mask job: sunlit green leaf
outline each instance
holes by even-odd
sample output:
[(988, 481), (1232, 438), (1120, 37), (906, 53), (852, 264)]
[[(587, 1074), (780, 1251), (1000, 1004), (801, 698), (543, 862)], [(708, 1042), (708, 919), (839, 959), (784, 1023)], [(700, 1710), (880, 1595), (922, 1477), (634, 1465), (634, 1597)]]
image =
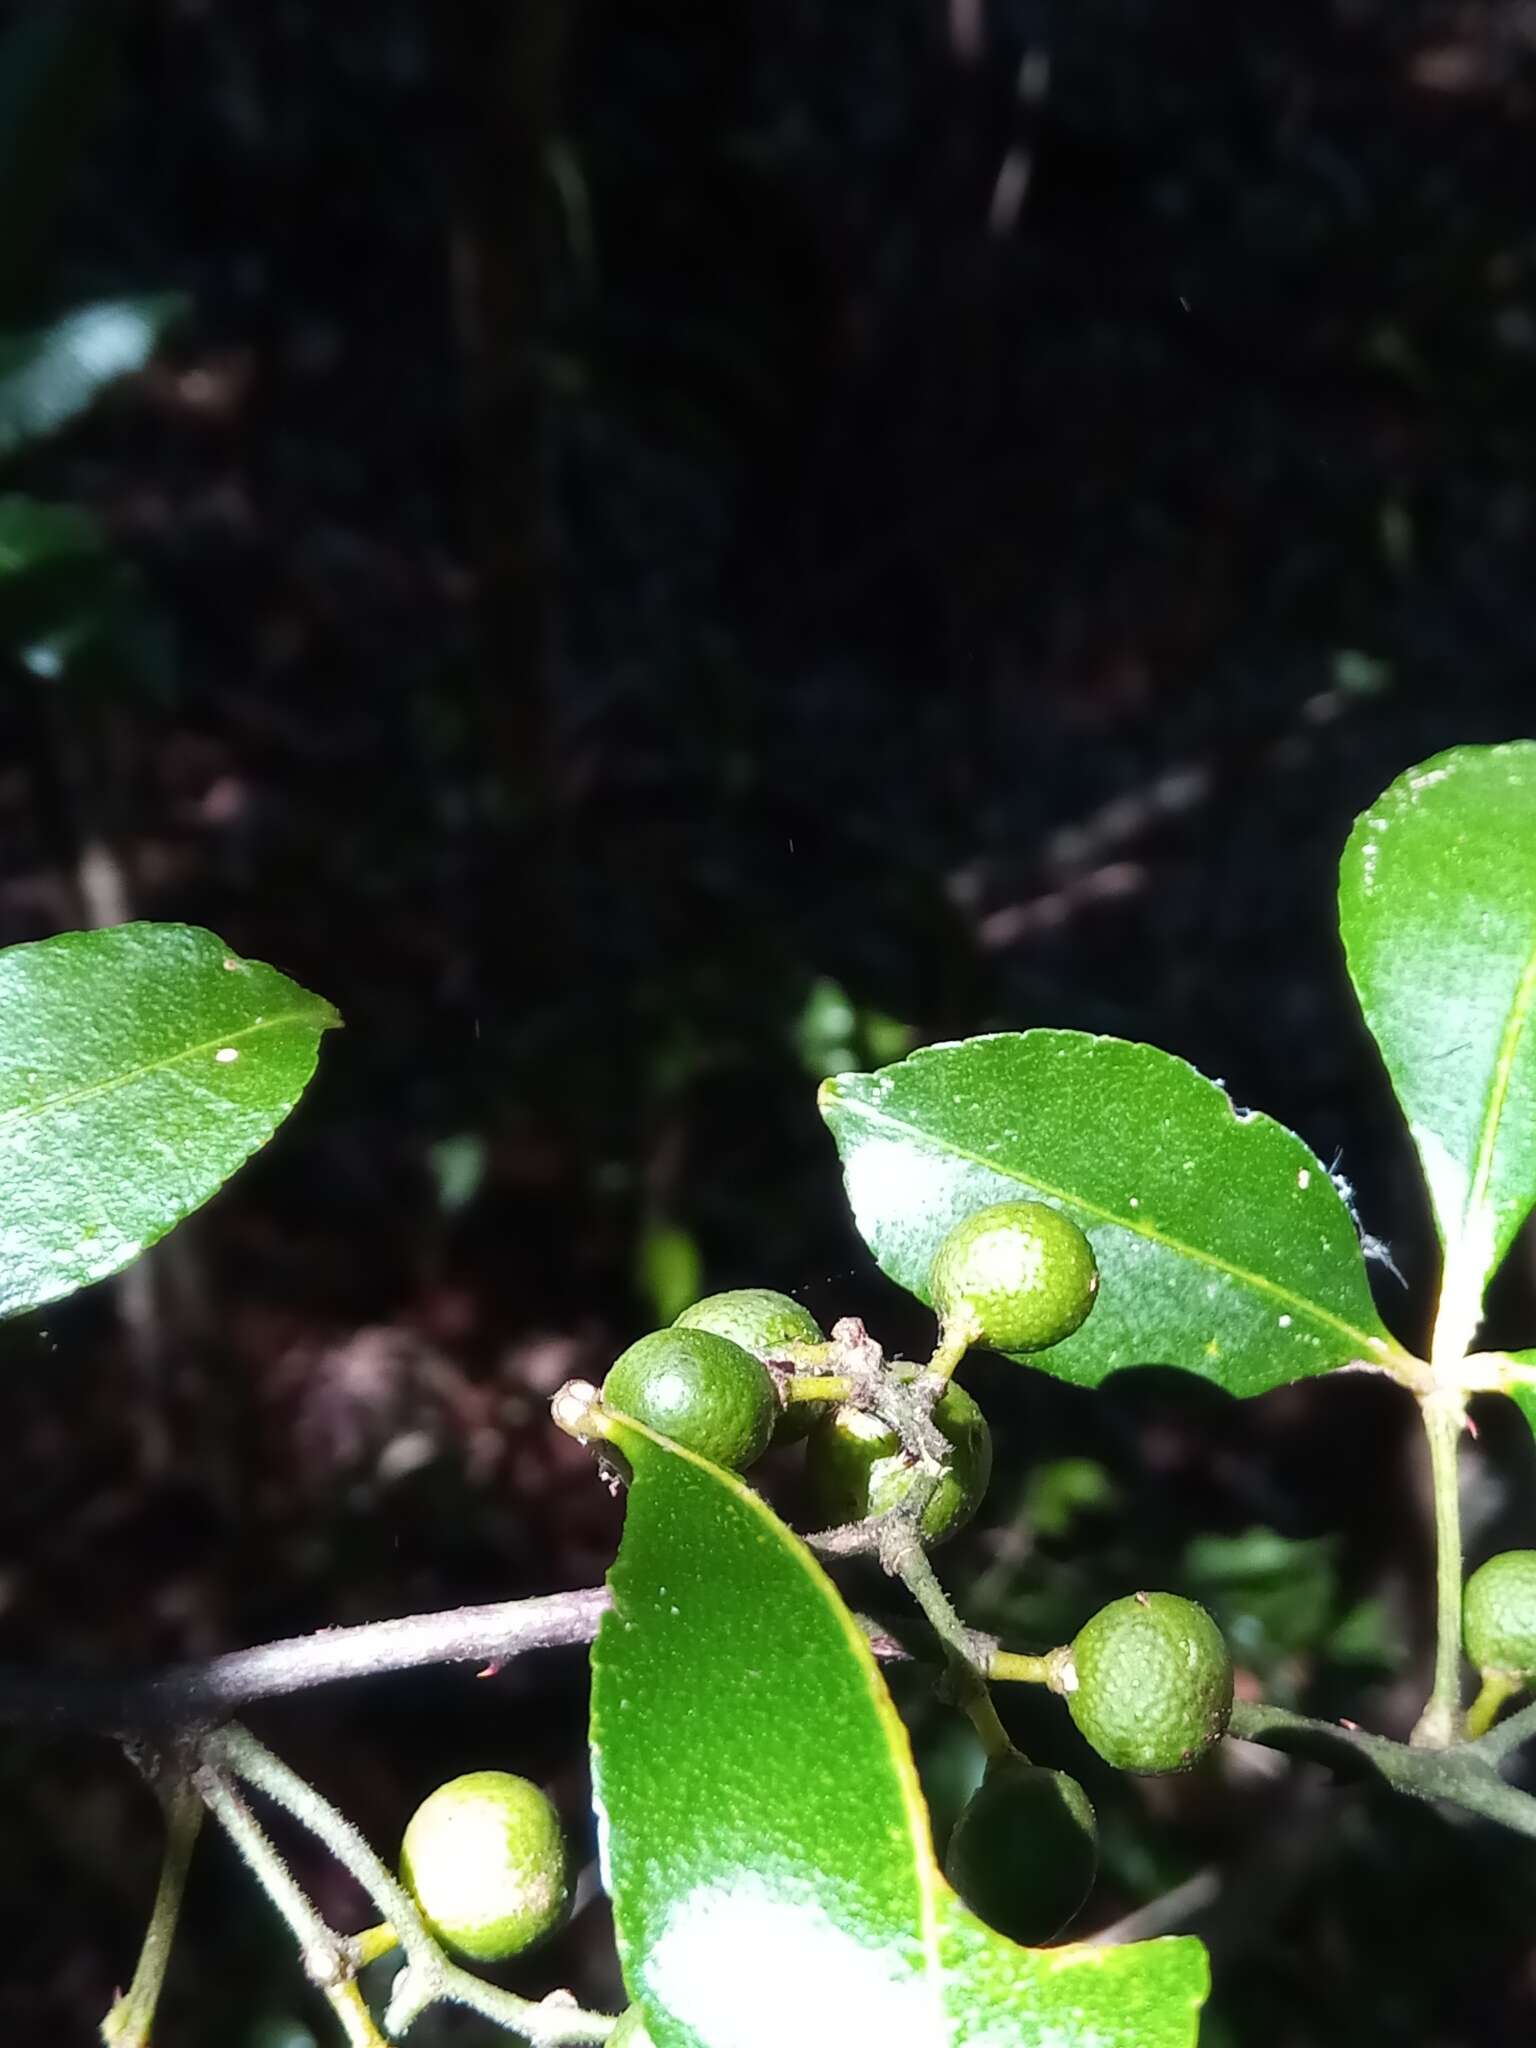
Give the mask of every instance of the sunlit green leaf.
[(265, 965), (235, 958), (214, 934), (186, 926), (139, 924), (70, 934), (0, 952), (0, 1313), (13, 1313), (49, 1302), (118, 1270), (207, 1198), (267, 1139), (293, 1106), (314, 1069), (320, 1033), (339, 1020), (330, 1006)]
[(1264, 1115), (1235, 1108), (1223, 1090), (1182, 1061), (1150, 1046), (1064, 1031), (1038, 1030), (930, 1047), (874, 1074), (839, 1076), (821, 1089), (821, 1108), (841, 1152), (854, 1220), (884, 1271), (924, 1301), (934, 1252), (952, 1224), (975, 1209), (1009, 1199), (1044, 1199), (1063, 1209), (1088, 1233), (1102, 1274), (1097, 1305), (1076, 1335), (1030, 1359), (1043, 1369), (1086, 1386), (1137, 1363), (1181, 1366), (1240, 1396), (1359, 1360), (1381, 1362), (1397, 1351), (1374, 1310), (1355, 1228), (1327, 1172), (1300, 1139)]
[(1207, 1978), (1203, 1950), (1187, 1938), (1103, 1949), (1021, 1950), (968, 1915), (938, 1873), (908, 1740), (860, 1630), (811, 1553), (742, 1482), (635, 1426), (614, 1421), (615, 1444), (633, 1473), (623, 1541), (609, 1580), (615, 1600), (593, 1651), (592, 1756), (605, 1864), (625, 1975), (660, 2048), (1025, 2048), (1193, 2048)]
[(101, 302), (78, 308), (45, 328), (22, 334), (0, 335), (0, 460), (55, 432), (89, 407), (112, 382), (145, 366), (168, 327), (184, 310), (184, 301), (175, 293)]
[(1351, 977), (1418, 1149), (1445, 1255), (1443, 1314), (1457, 1350), (1470, 1343), (1480, 1312), (1482, 1290), (1536, 1199), (1536, 1033), (1530, 1028), (1536, 997), (1536, 744), (1521, 742), (1498, 747), (1454, 749), (1400, 776), (1352, 829), (1341, 866), (1340, 919)]

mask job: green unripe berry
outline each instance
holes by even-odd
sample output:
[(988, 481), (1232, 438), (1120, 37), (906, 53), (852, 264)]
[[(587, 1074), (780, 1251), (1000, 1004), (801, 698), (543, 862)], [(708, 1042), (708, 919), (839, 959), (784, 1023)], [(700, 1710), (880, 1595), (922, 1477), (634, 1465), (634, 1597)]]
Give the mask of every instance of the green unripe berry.
[[(807, 1310), (788, 1295), (769, 1288), (743, 1288), (710, 1295), (693, 1304), (675, 1319), (674, 1327), (701, 1329), (731, 1339), (762, 1361), (792, 1361), (795, 1347), (826, 1344), (825, 1334)], [(823, 1411), (817, 1402), (800, 1402), (781, 1407), (774, 1438), (780, 1444), (798, 1441), (808, 1433)]]
[(742, 1470), (762, 1454), (771, 1438), (781, 1405), (772, 1377), (761, 1361), (732, 1340), (704, 1330), (670, 1329), (650, 1334), (629, 1347), (612, 1366), (602, 1386), (603, 1405), (635, 1420), (719, 1465)]
[[(917, 1474), (903, 1454), (899, 1434), (879, 1418), (855, 1406), (845, 1404), (823, 1418), (812, 1432), (807, 1445), (807, 1471), (820, 1507), (830, 1522), (850, 1522), (891, 1511), (907, 1496)], [(991, 1472), (992, 1440), (984, 1415), (969, 1394), (951, 1381), (933, 1407), (932, 1420), (953, 1448), (949, 1466), (924, 1510), (918, 1527), (925, 1545), (941, 1543), (966, 1524), (984, 1497)]]
[(1084, 1233), (1063, 1212), (1045, 1203), (1021, 1201), (995, 1205), (975, 1212), (956, 1225), (941, 1242), (930, 1271), (929, 1292), (943, 1329), (1007, 1352), (1034, 1352), (1061, 1342), (1081, 1326), (1096, 1300), (1099, 1278), (1093, 1251)]
[(955, 1824), (944, 1860), (945, 1875), (968, 1909), (1015, 1942), (1032, 1947), (1051, 1941), (1073, 1920), (1090, 1892), (1098, 1866), (1098, 1839), (1095, 1812), (1082, 1787), (1068, 1774), (1037, 1767), (1015, 1751), (996, 1758)]
[(1226, 1731), (1233, 1699), (1233, 1666), (1224, 1638), (1209, 1614), (1197, 1604), (1169, 1593), (1137, 1593), (1109, 1604), (1092, 1617), (1072, 1643), (1063, 1685), (1073, 1720), (1093, 1748), (1110, 1764), (1128, 1771), (1153, 1774), (1187, 1770), (1209, 1751)]
[(694, 1303), (676, 1318), (674, 1327), (703, 1329), (728, 1338), (764, 1360), (784, 1355), (785, 1347), (825, 1343), (825, 1335), (807, 1310), (788, 1295), (766, 1288), (741, 1288), (710, 1295)]
[(417, 1809), (405, 1830), (400, 1857), (401, 1880), (414, 1897), (430, 1930), (444, 1943), (473, 1960), (492, 1964), (520, 1953), (556, 1930), (565, 1916), (569, 1899), (565, 1846), (556, 1812), (543, 1792), (528, 1780), (501, 1771), (478, 1771), (441, 1784)]
[(1480, 1672), (1498, 1672), (1525, 1679), (1536, 1678), (1536, 1550), (1515, 1550), (1491, 1557), (1472, 1574), (1465, 1585), (1463, 1601), (1463, 1639), (1468, 1659)]

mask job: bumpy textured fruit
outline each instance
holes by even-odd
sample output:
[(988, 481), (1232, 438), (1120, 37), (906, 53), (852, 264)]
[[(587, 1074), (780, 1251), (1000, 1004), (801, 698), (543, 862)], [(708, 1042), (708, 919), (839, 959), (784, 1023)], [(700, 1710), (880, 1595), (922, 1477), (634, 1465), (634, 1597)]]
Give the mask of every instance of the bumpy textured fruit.
[(1093, 1884), (1099, 1856), (1096, 1817), (1084, 1789), (1070, 1775), (1035, 1766), (1016, 1752), (995, 1759), (954, 1826), (944, 1860), (945, 1876), (969, 1910), (1020, 1945), (1040, 1945), (1053, 1939), (1076, 1917)]
[(400, 1858), (401, 1877), (436, 1937), (466, 1957), (491, 1964), (520, 1953), (555, 1930), (565, 1917), (569, 1896), (565, 1848), (558, 1818), (544, 1792), (526, 1779), (498, 1771), (476, 1771), (438, 1786), (418, 1808), (406, 1828)]
[(683, 1311), (676, 1319), (674, 1327), (703, 1329), (730, 1339), (764, 1360), (781, 1355), (785, 1346), (825, 1343), (824, 1333), (807, 1310), (788, 1295), (766, 1288), (741, 1288), (707, 1296)]
[(1169, 1593), (1138, 1593), (1105, 1606), (1086, 1624), (1072, 1643), (1066, 1693), (1072, 1718), (1093, 1748), (1110, 1764), (1133, 1773), (1168, 1773), (1190, 1768), (1223, 1736), (1229, 1719), (1233, 1695), (1233, 1665), (1222, 1634), (1203, 1607)]
[[(898, 1507), (914, 1481), (914, 1468), (903, 1458), (899, 1435), (875, 1416), (853, 1406), (841, 1406), (822, 1419), (813, 1431), (807, 1445), (807, 1472), (822, 1510), (830, 1522), (851, 1522)], [(922, 1515), (919, 1531), (926, 1544), (940, 1543), (966, 1525), (985, 1494), (993, 1462), (991, 1434), (980, 1408), (962, 1388), (951, 1382), (935, 1404), (931, 1418), (954, 1449), (949, 1467)]]
[(1464, 1589), (1463, 1638), (1468, 1658), (1480, 1671), (1505, 1673), (1527, 1679), (1536, 1678), (1536, 1550), (1516, 1550), (1491, 1557), (1470, 1576)]
[(945, 1330), (962, 1329), (971, 1340), (1010, 1352), (1034, 1352), (1059, 1343), (1079, 1328), (1095, 1303), (1099, 1278), (1092, 1249), (1084, 1233), (1061, 1211), (1041, 1202), (1019, 1201), (983, 1208), (958, 1223), (941, 1242), (930, 1272), (929, 1295)]
[(704, 1330), (670, 1329), (642, 1338), (623, 1353), (610, 1370), (601, 1388), (604, 1406), (633, 1418), (719, 1465), (741, 1470), (763, 1453), (771, 1438), (781, 1404), (772, 1377), (760, 1360), (732, 1340)]
[[(810, 1313), (789, 1295), (767, 1288), (744, 1288), (717, 1293), (699, 1300), (677, 1317), (673, 1327), (702, 1329), (730, 1339), (763, 1361), (781, 1360), (792, 1347), (825, 1344), (825, 1335)], [(781, 1408), (775, 1431), (775, 1441), (781, 1444), (796, 1441), (807, 1435), (823, 1411), (817, 1402), (800, 1402)]]

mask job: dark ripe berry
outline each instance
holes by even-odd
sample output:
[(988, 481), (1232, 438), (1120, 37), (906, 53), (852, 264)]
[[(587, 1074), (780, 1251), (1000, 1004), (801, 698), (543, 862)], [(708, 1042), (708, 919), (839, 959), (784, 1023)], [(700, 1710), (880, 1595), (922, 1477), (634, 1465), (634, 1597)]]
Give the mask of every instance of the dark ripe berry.
[(1096, 1816), (1084, 1790), (1071, 1775), (1034, 1766), (1016, 1752), (995, 1759), (954, 1826), (944, 1860), (945, 1876), (968, 1908), (989, 1925), (1024, 1946), (1040, 1945), (1056, 1938), (1076, 1916), (1093, 1885), (1099, 1859)]

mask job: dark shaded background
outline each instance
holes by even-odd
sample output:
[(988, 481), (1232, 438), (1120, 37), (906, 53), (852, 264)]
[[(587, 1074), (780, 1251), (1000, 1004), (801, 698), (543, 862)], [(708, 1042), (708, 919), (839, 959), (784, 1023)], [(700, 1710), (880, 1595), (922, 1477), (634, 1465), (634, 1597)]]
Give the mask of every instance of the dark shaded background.
[[(60, 158), (46, 232), (0, 234), (5, 320), (24, 325), (103, 294), (176, 288), (190, 307), (156, 364), (3, 480), (95, 511), (136, 579), (135, 627), (67, 688), (9, 648), (0, 722), (0, 939), (11, 943), (112, 913), (195, 920), (332, 997), (349, 1026), (279, 1142), (124, 1283), (7, 1330), (0, 1402), (0, 1655), (107, 1669), (375, 1615), (592, 1582), (610, 1555), (618, 1511), (542, 1415), (547, 1394), (706, 1287), (763, 1281), (918, 1344), (922, 1321), (876, 1275), (846, 1222), (813, 1082), (938, 1037), (1051, 1022), (1156, 1040), (1342, 1159), (1410, 1286), (1383, 1277), (1384, 1312), (1420, 1337), (1433, 1261), (1413, 1163), (1348, 995), (1333, 931), (1332, 876), (1349, 820), (1402, 767), (1449, 743), (1526, 734), (1536, 631), (1536, 19), (1527, 0), (1306, 0), (1235, 7), (1210, 0), (520, 0), (128, 0), (103, 9), (99, 116)], [(1404, 1732), (1424, 1691), (1426, 1528), (1411, 1420), (1390, 1390), (1340, 1382), (1233, 1407), (1166, 1374), (1129, 1374), (1096, 1398), (983, 1364), (1008, 1478), (945, 1570), (977, 1621), (1044, 1645), (1144, 1578), (1209, 1598), (1266, 1693)], [(1536, 2024), (1536, 1872), (1528, 1846), (1234, 1752), (1189, 1782), (1111, 1782), (1048, 1703), (1009, 1704), (1033, 1753), (1084, 1775), (1104, 1818), (1107, 1867), (1086, 1926), (1142, 1909), (1213, 1944), (1210, 2048), (1517, 2041)], [(131, 1966), (158, 1853), (152, 1806), (112, 1754), (10, 1735), (0, 1749), (0, 2039), (83, 2042)], [(453, 1770), (502, 1763), (550, 1783), (588, 1855), (581, 1659), (550, 1656), (480, 1683), (452, 1672), (312, 1697), (257, 1722), (388, 1850), (417, 1798)], [(265, 1905), (216, 1843), (206, 1848), (157, 2040), (276, 2048), (331, 2038)], [(1492, 1412), (1468, 1467), (1471, 1553), (1536, 1537), (1530, 1442)], [(618, 1997), (602, 1901), (512, 1982)], [(975, 1762), (915, 1692), (911, 1701), (941, 1827)], [(363, 1913), (297, 1842), (297, 1867), (344, 1925)], [(1524, 1254), (1498, 1312), (1530, 1337)], [(84, 116), (86, 68), (59, 103)]]

